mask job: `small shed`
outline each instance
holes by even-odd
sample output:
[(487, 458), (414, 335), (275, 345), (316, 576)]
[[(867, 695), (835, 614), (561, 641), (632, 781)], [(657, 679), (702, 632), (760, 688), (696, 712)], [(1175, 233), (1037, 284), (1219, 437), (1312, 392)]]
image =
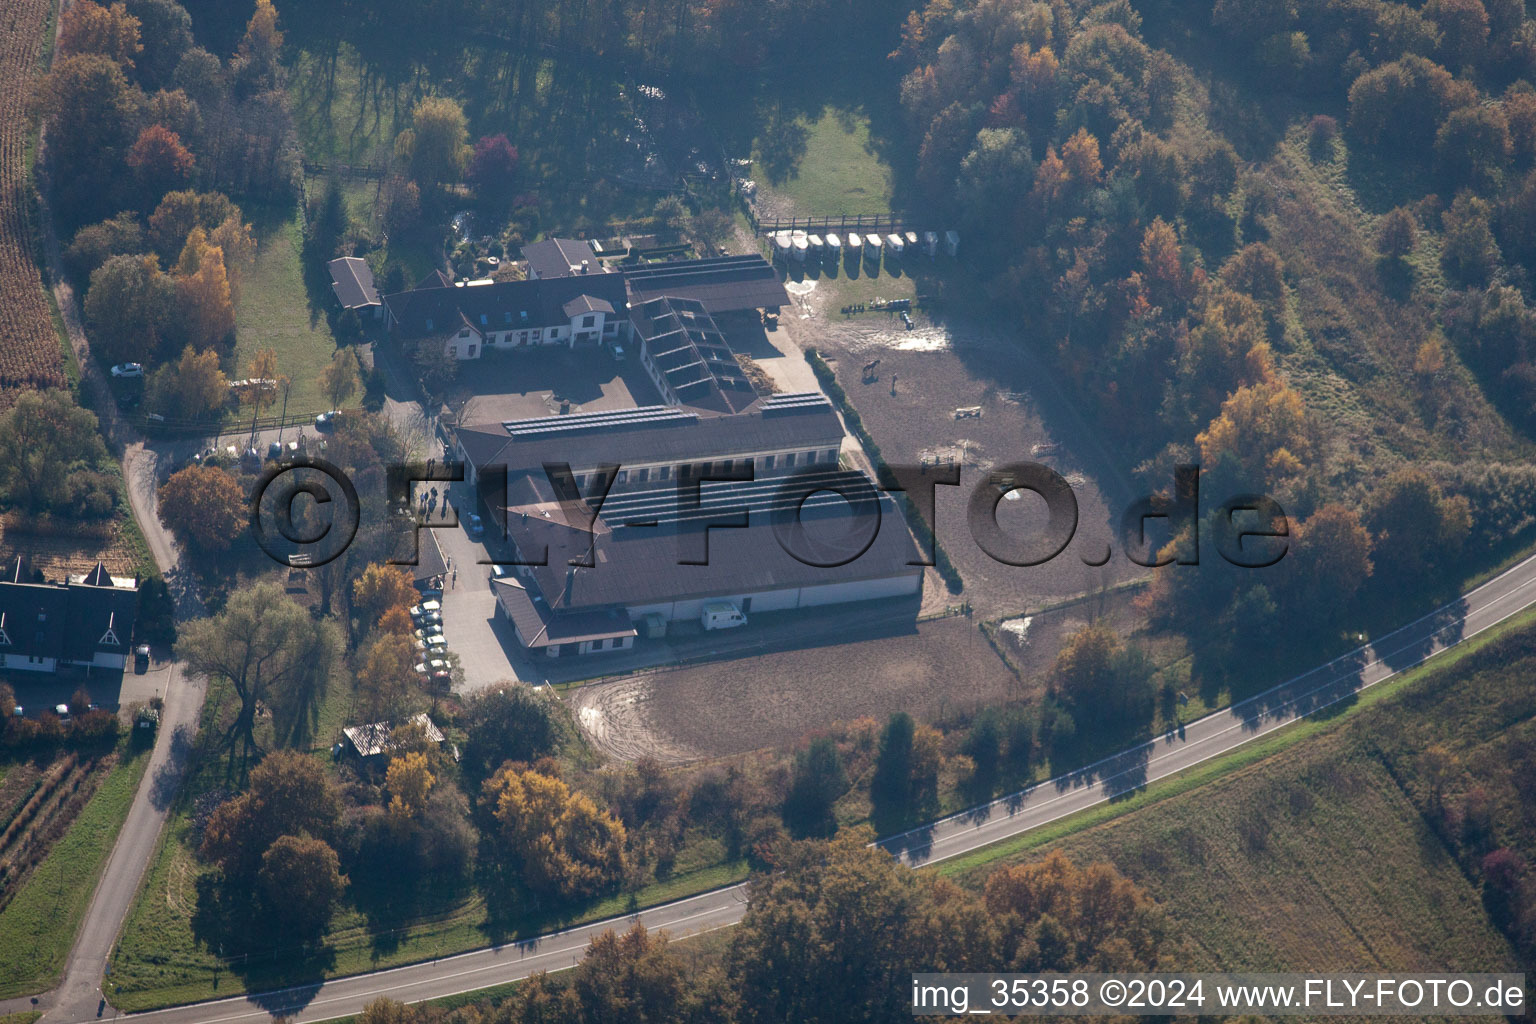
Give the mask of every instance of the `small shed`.
[(383, 305), (371, 271), (365, 260), (357, 257), (341, 257), (330, 261), (327, 265), (331, 276), (333, 292), (344, 309), (356, 311), (361, 315), (370, 315), (375, 318), (382, 317)]
[[(386, 756), (394, 747), (393, 733), (394, 728), (391, 722), (376, 722), (342, 729), (348, 749), (362, 760)], [(429, 741), (440, 745), (446, 737), (425, 712), (412, 716), (409, 722), (420, 726)]]

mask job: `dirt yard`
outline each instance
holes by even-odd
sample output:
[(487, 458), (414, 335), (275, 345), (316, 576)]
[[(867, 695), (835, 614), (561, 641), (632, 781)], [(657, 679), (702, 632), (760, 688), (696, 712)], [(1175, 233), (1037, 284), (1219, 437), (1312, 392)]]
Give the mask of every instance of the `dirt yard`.
[[(787, 334), (799, 348), (815, 346), (830, 363), (889, 464), (963, 464), (960, 487), (937, 487), (937, 536), (965, 580), (964, 596), (984, 619), (1017, 614), (1067, 596), (1089, 592), (1146, 572), (1116, 551), (1112, 538), (1131, 486), (1098, 450), (1093, 433), (1056, 395), (1011, 330), (918, 312), (910, 332), (893, 313), (842, 314), (843, 306), (921, 295), (939, 284), (925, 256), (871, 276), (868, 271), (802, 274), (789, 284), (797, 307), (782, 318)], [(1079, 522), (1074, 540), (1059, 556), (1042, 566), (1023, 568), (1001, 564), (976, 545), (967, 524), (967, 503), (973, 489), (998, 467), (1023, 460), (1047, 463), (1070, 482), (1078, 504)], [(1024, 538), (1044, 524), (1044, 502), (1029, 492), (1015, 491), (998, 506), (998, 520), (1004, 531)], [(879, 364), (867, 375), (863, 368), (877, 359)]]
[(919, 623), (915, 632), (864, 642), (826, 645), (664, 671), (654, 671), (580, 688), (568, 696), (573, 715), (594, 744), (607, 755), (626, 761), (646, 755), (671, 764), (791, 744), (816, 727), (866, 716), (880, 719), (901, 709), (927, 721), (1025, 695), (1019, 681), (970, 618), (957, 616)]

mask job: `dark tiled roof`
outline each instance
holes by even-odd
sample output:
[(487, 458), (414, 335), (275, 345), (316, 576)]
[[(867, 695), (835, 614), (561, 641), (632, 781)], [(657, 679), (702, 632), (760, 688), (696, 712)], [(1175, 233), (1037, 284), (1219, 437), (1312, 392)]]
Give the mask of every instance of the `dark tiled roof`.
[(332, 279), (332, 288), (344, 309), (355, 309), (378, 305), (380, 300), (371, 270), (363, 259), (355, 257), (343, 257), (331, 261), (328, 265)]
[(503, 577), (493, 581), (499, 602), (516, 626), (520, 636), (529, 648), (543, 648), (561, 644), (636, 635), (636, 631), (627, 616), (617, 609), (580, 610), (552, 612), (541, 594), (528, 589), (514, 577)]
[(743, 373), (723, 334), (700, 301), (683, 298), (659, 297), (633, 308), (631, 318), (642, 341), (643, 357), (664, 380), (677, 400), (685, 404), (725, 413), (741, 412), (758, 399), (757, 391)]
[[(835, 477), (852, 502), (830, 496), (799, 502), (807, 483), (786, 488), (782, 479), (750, 484), (706, 484), (700, 496), (702, 509), (680, 508), (676, 486), (609, 496), (598, 521), (609, 528), (592, 537), (533, 518), (510, 517), (506, 529), (519, 550), (532, 560), (547, 552), (546, 565), (531, 567), (536, 586), (557, 613), (689, 600), (779, 589), (920, 574), (919, 553), (894, 500), (878, 494), (860, 473), (825, 473), (824, 482)], [(748, 526), (704, 529), (704, 521), (738, 520), (745, 511)], [(593, 562), (592, 567), (569, 567), (572, 560)], [(625, 524), (655, 521), (655, 526)], [(796, 519), (789, 509), (802, 508)], [(843, 565), (806, 564), (839, 562)]]
[(546, 463), (564, 463), (581, 472), (604, 464), (694, 463), (739, 457), (765, 451), (841, 448), (843, 426), (832, 406), (821, 396), (780, 395), (745, 413), (725, 416), (655, 405), (619, 413), (602, 413), (568, 417), (548, 417), (461, 428), (459, 438), (468, 459), (478, 468), (503, 465), (511, 470), (541, 470)]
[(613, 311), (625, 308), (626, 298), (622, 276), (615, 274), (594, 274), (576, 277), (503, 282), (475, 286), (427, 287), (386, 296), (385, 301), (400, 329), (409, 336), (431, 335), (459, 323), (461, 316), (475, 326), (494, 331), (567, 325), (572, 317), (564, 312), (565, 304), (584, 295), (594, 302), (606, 302)]
[(624, 271), (631, 304), (635, 305), (663, 295), (698, 300), (712, 314), (743, 310), (780, 307), (789, 304), (788, 296), (773, 266), (756, 254), (658, 263)]
[(0, 632), (4, 632), (4, 641), (0, 641), (0, 652), (9, 656), (51, 658), (68, 661), (90, 662), (98, 652), (125, 655), (129, 652), (137, 608), (137, 585), (117, 585), (100, 563), (84, 579), (63, 584), (15, 582), (22, 569), (10, 566), (0, 587)]
[(524, 245), (521, 253), (528, 264), (529, 276), (548, 279), (573, 275), (572, 267), (581, 267), (585, 261), (590, 274), (604, 271), (590, 243), (584, 240), (554, 238)]

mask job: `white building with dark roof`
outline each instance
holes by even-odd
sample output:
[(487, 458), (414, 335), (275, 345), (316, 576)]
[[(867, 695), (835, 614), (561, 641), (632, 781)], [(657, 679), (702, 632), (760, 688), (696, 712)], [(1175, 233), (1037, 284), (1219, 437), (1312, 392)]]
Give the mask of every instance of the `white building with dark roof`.
[(333, 292), (343, 308), (378, 318), (383, 314), (383, 304), (372, 273), (365, 260), (355, 257), (342, 257), (330, 261), (327, 265), (331, 275)]
[(0, 579), (0, 669), (53, 673), (63, 667), (122, 670), (130, 653), (138, 599), (138, 579), (111, 576), (100, 562), (90, 573), (60, 582), (35, 582), (19, 556)]

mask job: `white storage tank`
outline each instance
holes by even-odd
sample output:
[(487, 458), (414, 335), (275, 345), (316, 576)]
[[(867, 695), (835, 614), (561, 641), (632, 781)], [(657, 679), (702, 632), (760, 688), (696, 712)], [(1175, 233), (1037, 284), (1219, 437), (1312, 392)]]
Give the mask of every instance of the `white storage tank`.
[(954, 230), (947, 230), (945, 234), (945, 239), (946, 251), (949, 256), (953, 257), (958, 255), (958, 248), (960, 241), (960, 237), (958, 232)]
[(789, 232), (782, 231), (775, 234), (774, 239), (774, 251), (776, 259), (782, 260), (787, 260), (791, 249), (791, 241)]
[(925, 253), (930, 257), (936, 256), (939, 238), (936, 232), (932, 231), (925, 231), (923, 235), (923, 245)]
[(818, 258), (822, 256), (824, 249), (824, 243), (822, 237), (816, 234), (810, 234), (808, 237), (808, 244), (811, 256)]
[(904, 242), (900, 234), (893, 232), (886, 236), (885, 242), (887, 247), (888, 255), (893, 257), (900, 258), (904, 253)]
[(809, 244), (807, 236), (803, 234), (796, 234), (792, 240), (794, 258), (798, 261), (803, 262), (807, 257), (809, 249)]
[(835, 233), (829, 233), (824, 240), (827, 256), (831, 259), (835, 260), (841, 258), (842, 242), (839, 236)]
[(915, 231), (906, 231), (904, 237), (907, 249), (911, 251), (915, 254), (918, 249), (918, 237)]
[(850, 233), (846, 240), (847, 258), (852, 262), (857, 262), (861, 255), (862, 245), (862, 239), (860, 235), (856, 233)]

